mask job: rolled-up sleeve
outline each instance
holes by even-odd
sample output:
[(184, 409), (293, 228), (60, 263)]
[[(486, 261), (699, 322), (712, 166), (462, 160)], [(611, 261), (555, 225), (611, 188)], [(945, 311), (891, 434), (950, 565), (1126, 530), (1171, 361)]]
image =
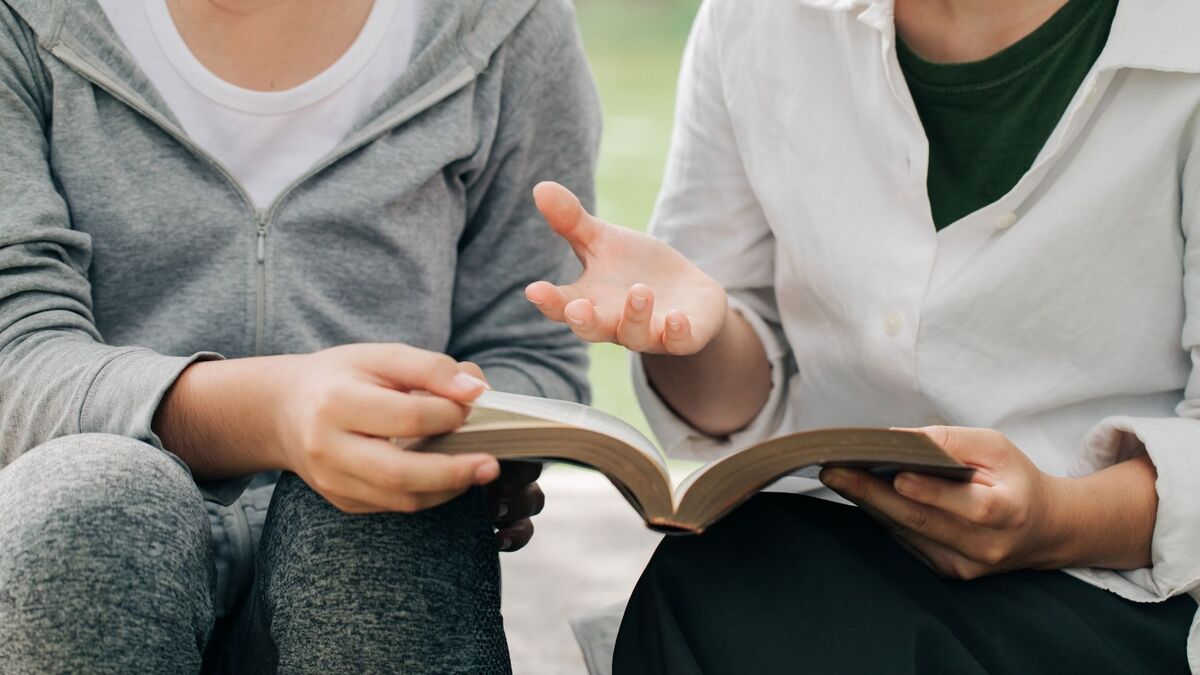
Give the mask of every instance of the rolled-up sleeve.
[(1079, 571), (1126, 597), (1140, 601), (1157, 601), (1195, 590), (1200, 586), (1200, 420), (1183, 418), (1151, 418), (1113, 417), (1105, 420), (1092, 429), (1083, 442), (1081, 454), (1073, 472), (1077, 475), (1086, 475), (1144, 453), (1148, 455), (1157, 470), (1156, 486), (1159, 502), (1152, 547), (1152, 563), (1150, 567), (1130, 571), (1084, 570)]
[[(1181, 226), (1183, 237), (1182, 277), (1185, 311), (1181, 347), (1190, 354), (1192, 366), (1181, 402), (1175, 408), (1176, 417), (1151, 418), (1128, 416), (1110, 417), (1099, 422), (1084, 438), (1072, 473), (1083, 476), (1145, 453), (1156, 467), (1158, 506), (1149, 567), (1127, 571), (1072, 569), (1070, 573), (1138, 602), (1155, 602), (1186, 593), (1200, 601), (1200, 139), (1193, 143), (1181, 175)], [(1189, 658), (1193, 672), (1200, 672), (1200, 614), (1189, 636)]]
[[(1074, 475), (1086, 475), (1144, 453), (1149, 456), (1157, 471), (1156, 487), (1159, 502), (1151, 547), (1151, 566), (1139, 569), (1124, 571), (1077, 567), (1066, 572), (1136, 602), (1156, 602), (1187, 593), (1200, 602), (1200, 419), (1196, 419), (1198, 401), (1190, 397), (1179, 406), (1179, 413), (1188, 417), (1161, 418), (1112, 417), (1104, 420), (1091, 430), (1083, 442), (1078, 460), (1073, 470)], [(1200, 617), (1199, 613), (1191, 626), (1188, 644), (1188, 658), (1193, 672), (1200, 673)], [(1197, 382), (1194, 367), (1192, 381)]]

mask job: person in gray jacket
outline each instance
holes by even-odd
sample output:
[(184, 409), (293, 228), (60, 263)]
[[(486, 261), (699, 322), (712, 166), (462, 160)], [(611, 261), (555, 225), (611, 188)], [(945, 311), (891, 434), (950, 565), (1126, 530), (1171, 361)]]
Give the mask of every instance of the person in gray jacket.
[(510, 669), (500, 613), (497, 548), (517, 549), (532, 533), (528, 520), (541, 506), (533, 475), (512, 476), (488, 456), (448, 457), (407, 452), (387, 440), (431, 435), (455, 429), (486, 382), (496, 389), (573, 400), (586, 400), (585, 351), (567, 328), (544, 321), (520, 292), (533, 279), (569, 279), (576, 271), (566, 244), (547, 244), (529, 189), (550, 176), (591, 200), (600, 120), (595, 92), (567, 0), (225, 0), (0, 0), (0, 670), (6, 673), (369, 672), (506, 672)]

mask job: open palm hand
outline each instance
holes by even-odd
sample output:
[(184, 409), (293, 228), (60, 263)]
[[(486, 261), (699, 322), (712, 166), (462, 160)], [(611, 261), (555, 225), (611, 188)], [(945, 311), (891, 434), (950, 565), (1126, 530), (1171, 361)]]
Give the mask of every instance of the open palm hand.
[(680, 355), (691, 355), (701, 350), (720, 332), (726, 316), (727, 302), (723, 287), (671, 247), (651, 237), (607, 223), (587, 213), (573, 193), (556, 183), (542, 183), (533, 191), (537, 206), (555, 232), (569, 242), (585, 270), (577, 281), (561, 287), (541, 280), (527, 287), (525, 296), (552, 320), (566, 323), (579, 337), (592, 342), (612, 342), (638, 352)]

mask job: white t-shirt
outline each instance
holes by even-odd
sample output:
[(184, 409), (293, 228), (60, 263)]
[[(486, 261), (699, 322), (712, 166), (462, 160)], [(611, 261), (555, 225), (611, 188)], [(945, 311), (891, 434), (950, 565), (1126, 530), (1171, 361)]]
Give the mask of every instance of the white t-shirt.
[(175, 26), (165, 0), (98, 0), (120, 38), (192, 140), (214, 156), (243, 184), (258, 207), (267, 207), (284, 189), (326, 155), (359, 123), (367, 110), (408, 67), (422, 0), (377, 0), (357, 39), (335, 63), (313, 78), (289, 90), (274, 92), (254, 91), (230, 84), (209, 71), (191, 52)]

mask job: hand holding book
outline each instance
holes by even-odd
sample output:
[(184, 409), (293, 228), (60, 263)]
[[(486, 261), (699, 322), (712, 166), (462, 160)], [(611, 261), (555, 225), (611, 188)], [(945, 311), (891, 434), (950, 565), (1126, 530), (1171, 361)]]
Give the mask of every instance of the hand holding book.
[(985, 428), (931, 427), (920, 430), (951, 456), (975, 469), (968, 481), (954, 482), (915, 473), (902, 473), (890, 481), (854, 469), (826, 468), (819, 477), (833, 490), (862, 507), (910, 551), (944, 577), (967, 579), (1019, 569), (1058, 569), (1068, 567), (1142, 568), (1152, 564), (1151, 545), (1157, 507), (1154, 466), (1145, 454), (1077, 479), (1057, 476), (1042, 471), (1002, 433)]

